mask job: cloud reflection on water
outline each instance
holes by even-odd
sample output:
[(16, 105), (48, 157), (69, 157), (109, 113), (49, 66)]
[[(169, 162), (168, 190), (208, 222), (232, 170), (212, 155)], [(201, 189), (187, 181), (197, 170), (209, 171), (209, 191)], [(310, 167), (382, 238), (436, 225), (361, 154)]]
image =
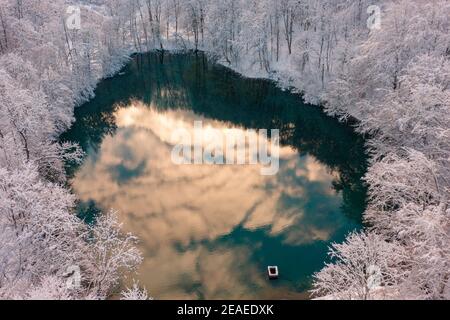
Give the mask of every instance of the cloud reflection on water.
[(301, 157), (289, 146), (280, 146), (280, 172), (274, 176), (260, 176), (260, 165), (176, 165), (171, 162), (171, 151), (176, 141), (171, 140), (173, 128), (183, 128), (192, 131), (195, 120), (203, 120), (205, 131), (210, 127), (217, 129), (231, 128), (231, 124), (200, 117), (191, 112), (172, 110), (162, 112), (138, 102), (129, 106), (118, 108), (115, 114), (117, 130), (113, 136), (106, 136), (96, 154), (89, 154), (73, 181), (73, 188), (83, 202), (92, 200), (102, 209), (114, 208), (119, 211), (125, 230), (133, 233), (140, 238), (145, 259), (140, 271), (140, 280), (156, 298), (252, 298), (261, 297), (261, 291), (270, 289), (261, 268), (251, 258), (251, 252), (258, 249), (258, 240), (250, 245), (231, 244), (220, 241), (239, 227), (251, 232), (263, 228), (267, 237), (280, 237), (287, 246), (298, 246), (329, 240), (346, 221), (339, 209), (342, 199), (330, 186), (336, 176), (310, 156)]

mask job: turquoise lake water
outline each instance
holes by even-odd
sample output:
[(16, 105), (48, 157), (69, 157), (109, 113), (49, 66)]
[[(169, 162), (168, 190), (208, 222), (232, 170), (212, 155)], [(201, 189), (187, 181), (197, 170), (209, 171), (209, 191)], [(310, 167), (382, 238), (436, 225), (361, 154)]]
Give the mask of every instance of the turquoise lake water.
[[(331, 243), (342, 241), (347, 233), (362, 228), (361, 215), (365, 208), (366, 190), (361, 180), (367, 168), (363, 138), (352, 131), (351, 127), (325, 115), (320, 108), (303, 103), (301, 96), (279, 89), (271, 81), (244, 78), (210, 61), (202, 54), (186, 54), (151, 53), (135, 56), (119, 75), (100, 82), (93, 100), (76, 109), (76, 123), (60, 139), (78, 142), (86, 153), (83, 164), (67, 168), (73, 190), (80, 199), (79, 214), (89, 222), (101, 211), (117, 210), (125, 232), (133, 232), (139, 239), (144, 260), (136, 278), (155, 299), (306, 299), (312, 276), (328, 261), (327, 248)], [(245, 131), (249, 129), (280, 129), (280, 168), (275, 176), (260, 175), (260, 165), (177, 165), (170, 160), (174, 144), (173, 129), (180, 128), (192, 133), (195, 121), (202, 121), (204, 129)], [(280, 279), (272, 281), (267, 279), (266, 268), (274, 264), (280, 269)]]

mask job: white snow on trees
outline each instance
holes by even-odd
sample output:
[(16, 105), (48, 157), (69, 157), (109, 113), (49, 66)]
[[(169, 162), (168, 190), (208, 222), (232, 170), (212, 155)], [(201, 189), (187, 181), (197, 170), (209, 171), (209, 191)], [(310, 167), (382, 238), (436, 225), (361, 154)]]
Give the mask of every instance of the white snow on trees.
[[(369, 202), (365, 217), (369, 227), (362, 234), (350, 234), (345, 243), (333, 245), (330, 254), (334, 260), (316, 275), (314, 293), (336, 298), (369, 299), (390, 298), (450, 299), (450, 293), (450, 60), (450, 5), (448, 1), (338, 0), (97, 0), (93, 2), (61, 0), (0, 0), (0, 298), (35, 299), (94, 299), (107, 297), (118, 283), (123, 269), (133, 269), (140, 260), (132, 235), (121, 235), (114, 213), (103, 215), (95, 226), (86, 226), (73, 215), (74, 198), (61, 184), (65, 182), (64, 161), (80, 161), (82, 153), (76, 145), (58, 143), (57, 136), (73, 123), (73, 108), (92, 97), (97, 81), (118, 71), (131, 53), (156, 49), (202, 49), (220, 62), (248, 76), (268, 77), (277, 80), (281, 86), (295, 87), (310, 102), (322, 103), (328, 113), (341, 119), (357, 118), (356, 130), (370, 136), (368, 147), (372, 157), (366, 180), (369, 187)], [(70, 28), (65, 24), (68, 6), (80, 7), (80, 28)], [(80, 267), (81, 278), (80, 287), (70, 289), (64, 285), (72, 266)], [(380, 28), (368, 29), (369, 9), (374, 4), (381, 9)], [(123, 299), (145, 299), (148, 295), (136, 286), (123, 292)], [(379, 286), (367, 285), (377, 269)]]
[[(84, 6), (83, 15), (84, 24), (82, 30), (67, 30), (63, 25), (69, 1), (20, 1), (0, 0), (0, 299), (106, 299), (120, 282), (124, 270), (133, 271), (142, 258), (134, 246), (136, 239), (130, 235), (121, 234), (116, 215), (112, 212), (103, 214), (94, 225), (89, 225), (77, 218), (74, 212), (75, 198), (67, 189), (61, 186), (65, 182), (64, 161), (80, 161), (82, 153), (77, 146), (67, 143), (58, 143), (58, 134), (67, 129), (73, 121), (73, 107), (91, 97), (95, 84), (102, 77), (112, 74), (122, 66), (129, 52), (124, 43), (118, 42), (120, 26), (114, 34), (108, 28), (121, 21), (102, 14), (108, 7), (90, 8)], [(111, 9), (110, 14), (117, 12)]]

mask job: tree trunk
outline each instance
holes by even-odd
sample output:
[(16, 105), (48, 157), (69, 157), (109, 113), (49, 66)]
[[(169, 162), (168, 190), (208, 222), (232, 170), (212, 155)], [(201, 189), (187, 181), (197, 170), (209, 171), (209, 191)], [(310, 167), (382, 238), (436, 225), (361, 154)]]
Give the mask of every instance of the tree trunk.
[[(2, 27), (4, 40), (4, 44), (5, 52), (8, 48), (8, 40), (6, 28), (6, 24), (3, 15), (3, 11), (0, 7), (0, 23)], [(0, 42), (1, 44), (1, 40)], [(3, 52), (3, 49), (2, 50)]]
[(147, 51), (149, 51), (150, 50), (149, 45), (148, 36), (147, 27), (145, 23), (139, 0), (137, 0), (137, 3), (139, 11), (141, 22), (143, 28)]
[(18, 132), (22, 139), (24, 144), (24, 149), (26, 154), (27, 160), (28, 162), (30, 159), (30, 154), (28, 146), (28, 143), (25, 135), (22, 131), (18, 131)]

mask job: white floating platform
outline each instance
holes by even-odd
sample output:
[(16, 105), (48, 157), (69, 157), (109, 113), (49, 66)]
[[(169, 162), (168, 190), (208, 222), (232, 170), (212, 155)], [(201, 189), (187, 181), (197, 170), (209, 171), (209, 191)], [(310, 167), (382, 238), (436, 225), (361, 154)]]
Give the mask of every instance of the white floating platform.
[(278, 279), (279, 275), (279, 271), (277, 266), (268, 266), (267, 269), (269, 279), (273, 280)]

